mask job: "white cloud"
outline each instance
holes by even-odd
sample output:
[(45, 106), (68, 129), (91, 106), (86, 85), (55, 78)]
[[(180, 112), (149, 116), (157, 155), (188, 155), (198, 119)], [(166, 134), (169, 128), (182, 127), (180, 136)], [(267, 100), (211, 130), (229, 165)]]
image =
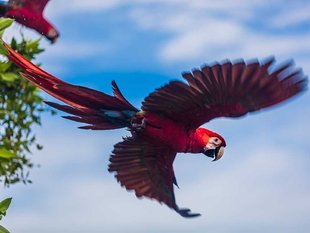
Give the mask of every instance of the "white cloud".
[[(274, 151), (269, 147), (264, 150), (252, 152), (241, 160), (236, 164), (224, 170), (220, 168), (216, 172), (212, 169), (204, 179), (199, 180), (190, 186), (190, 190), (200, 190), (195, 193), (196, 207), (207, 210), (206, 216), (211, 228), (216, 231), (222, 228), (234, 232), (240, 229), (249, 227), (252, 231), (255, 225), (259, 227), (268, 226), (271, 228), (266, 232), (274, 232), (274, 228), (282, 226), (283, 228), (306, 223), (305, 216), (309, 215), (309, 196), (309, 192), (299, 187), (301, 183), (305, 184), (306, 180), (301, 178), (303, 176), (295, 171), (301, 166), (301, 161), (295, 162), (292, 156), (278, 149)], [(286, 219), (293, 219), (294, 223), (288, 223)], [(189, 194), (187, 193), (184, 198), (184, 202)], [(292, 188), (297, 192), (291, 192)], [(299, 180), (298, 185), (295, 179)]]
[(310, 39), (310, 32), (302, 35), (293, 35), (284, 37), (279, 35), (267, 35), (269, 34), (249, 35), (249, 36), (243, 44), (239, 44), (239, 49), (240, 56), (252, 56), (254, 55), (263, 57), (272, 54), (285, 58), (297, 57), (301, 54), (310, 54), (310, 45), (304, 42)]
[(99, 42), (94, 42), (86, 41), (88, 42), (78, 41), (71, 41), (69, 42), (64, 40), (63, 42), (62, 40), (60, 41), (54, 45), (50, 45), (46, 44), (49, 42), (44, 42), (44, 45), (41, 46), (47, 48), (46, 51), (43, 55), (46, 57), (53, 59), (58, 58), (64, 59), (68, 59), (72, 60), (72, 58), (77, 59), (86, 58), (90, 57), (95, 56), (101, 53), (108, 53), (111, 49), (111, 47), (104, 44), (105, 43)]
[(177, 35), (163, 46), (161, 49), (160, 56), (164, 61), (184, 61), (193, 60), (199, 58), (205, 58), (215, 53), (216, 50), (228, 50), (228, 48), (234, 48), (236, 42), (241, 34), (243, 34), (243, 29), (236, 24), (228, 21), (220, 22), (212, 19), (208, 21), (208, 26), (205, 27), (201, 26), (193, 26), (199, 24), (192, 24), (192, 28)]
[(86, 11), (89, 10), (96, 10), (94, 11), (102, 10), (106, 10), (121, 5), (123, 1), (119, 0), (107, 0), (109, 1), (93, 0), (88, 1), (80, 0), (76, 0), (73, 5), (72, 3), (73, 9)]
[[(183, 229), (188, 230), (196, 229), (196, 232), (205, 232), (205, 229), (221, 232), (244, 232), (239, 230), (243, 228), (253, 229), (253, 226), (261, 227), (266, 226), (270, 227), (269, 233), (282, 228), (283, 232), (290, 232), (287, 228), (291, 226), (298, 227), (307, 223), (305, 216), (309, 216), (309, 188), (305, 177), (300, 173), (295, 172), (301, 167), (302, 159), (296, 163), (291, 156), (277, 151), (267, 161), (262, 160), (262, 151), (247, 158), (239, 164), (227, 169), (211, 169), (205, 177), (196, 177), (192, 184), (188, 183), (183, 184), (180, 191), (177, 191), (177, 200), (183, 206), (185, 202), (194, 211), (203, 211), (203, 216), (193, 222), (181, 218), (165, 207), (161, 207), (156, 203), (145, 200), (141, 201), (136, 199), (132, 193), (127, 193), (124, 189), (120, 189), (112, 177), (108, 180), (98, 177), (82, 177), (82, 175), (71, 180), (58, 181), (45, 195), (39, 195), (39, 199), (32, 202), (32, 208), (23, 212), (11, 210), (4, 224), (14, 232), (18, 233), (55, 232), (99, 232), (103, 230), (111, 232), (142, 232), (152, 229), (156, 232), (163, 226), (167, 230), (175, 230), (179, 232)], [(307, 189), (298, 187), (305, 184)], [(43, 202), (44, 198), (49, 202)], [(290, 191), (295, 188), (295, 192)]]
[[(132, 8), (141, 7), (155, 6), (168, 7), (173, 7), (177, 8), (181, 7), (184, 9), (193, 10), (214, 11), (214, 10), (222, 12), (231, 12), (238, 16), (243, 15), (251, 16), (248, 12), (249, 10), (258, 9), (256, 8), (264, 6), (269, 2), (266, 0), (261, 1), (257, 0), (251, 1), (251, 2), (243, 0), (237, 0), (233, 2), (226, 0), (215, 2), (211, 0), (197, 0), (193, 1), (179, 0), (167, 0), (169, 1), (161, 0), (108, 0), (104, 1), (96, 0), (75, 0), (74, 4), (68, 4), (60, 0), (54, 0), (49, 3), (49, 5), (47, 9), (48, 13), (53, 13), (60, 14), (71, 13), (77, 11), (88, 11), (92, 12), (109, 10), (125, 6), (134, 7)], [(274, 5), (282, 1), (274, 1)]]
[[(267, 27), (281, 27), (306, 22), (308, 16), (309, 4), (300, 2), (289, 4), (289, 9), (281, 4), (281, 1), (270, 2), (266, 0), (262, 1), (247, 1), (243, 0), (231, 1), (226, 0), (217, 2), (198, 0), (194, 1), (176, 0), (164, 1), (153, 1), (138, 0), (130, 1), (110, 0), (106, 1), (90, 0), (78, 0), (71, 4), (58, 0), (49, 2), (46, 12), (47, 18), (54, 19), (60, 15), (69, 15), (77, 11), (96, 11), (115, 10), (123, 6), (128, 6), (126, 15), (140, 28), (144, 30), (153, 30), (170, 35), (170, 39), (163, 43), (158, 53), (158, 58), (166, 62), (196, 61), (216, 56), (219, 58), (247, 56), (265, 56), (273, 53), (285, 56), (302, 52), (308, 54), (310, 49), (308, 44), (303, 42), (309, 39), (309, 31), (302, 34), (291, 35), (287, 36), (283, 35), (275, 36), (274, 32), (255, 31), (248, 25), (253, 18)], [(94, 45), (89, 39), (80, 43), (78, 39), (74, 44), (58, 42), (49, 55), (75, 56), (80, 57), (93, 55), (98, 48), (103, 48), (98, 52), (105, 52), (113, 47), (113, 43)], [(263, 14), (271, 7), (275, 7), (274, 14)]]
[(91, 12), (98, 11), (102, 11), (117, 7), (123, 4), (123, 1), (119, 0), (108, 0), (104, 1), (98, 0), (75, 0), (74, 2), (70, 3), (60, 0), (52, 0), (48, 5), (45, 11), (45, 15), (53, 17), (66, 14), (65, 15), (76, 12), (81, 12), (81, 11), (86, 12), (93, 11)]
[(21, 40), (21, 33), (26, 37), (24, 38), (35, 39), (41, 38), (39, 37), (41, 36), (34, 31), (34, 30), (26, 28), (26, 27), (14, 22), (12, 26), (10, 28), (6, 29), (4, 35), (3, 34), (3, 39), (6, 41), (10, 40), (13, 36), (14, 37), (19, 40), (20, 38)]
[[(298, 57), (301, 53), (306, 57), (310, 52), (309, 43), (303, 43), (309, 40), (310, 34), (306, 29), (304, 33), (293, 33), (294, 29), (288, 34), (278, 34), (270, 28), (296, 24), (305, 22), (309, 6), (298, 2), (289, 4), (290, 7), (284, 7), (280, 0), (271, 3), (266, 0), (262, 1), (250, 1), (240, 0), (231, 2), (227, 0), (218, 2), (198, 0), (194, 1), (176, 0), (164, 1), (147, 1), (141, 0), (127, 1), (113, 0), (103, 1), (91, 0), (87, 1), (79, 0), (72, 4), (57, 0), (50, 2), (46, 10), (46, 15), (52, 21), (61, 15), (69, 16), (77, 11), (87, 11), (91, 14), (95, 11), (114, 11), (116, 15), (122, 6), (127, 6), (126, 10), (122, 12), (122, 16), (133, 22), (133, 26), (146, 31), (155, 31), (167, 35), (167, 39), (159, 46), (157, 57), (163, 64), (170, 63), (199, 63), (227, 58), (250, 57), (264, 57), (273, 54), (282, 58)], [(52, 49), (47, 49), (46, 56), (55, 60), (61, 57), (72, 57), (83, 58), (102, 53), (113, 53), (114, 49), (118, 47), (117, 40), (113, 39), (107, 42), (102, 41), (96, 43), (87, 39), (77, 37), (76, 41), (66, 42), (63, 37)], [(259, 22), (262, 28), (258, 30), (251, 26), (252, 21)], [(53, 70), (61, 70), (58, 63)], [(271, 14), (267, 9), (272, 8), (276, 9)]]
[(292, 3), (290, 4), (294, 6), (290, 6), (288, 10), (283, 11), (271, 20), (271, 24), (273, 27), (286, 28), (284, 27), (295, 26), (296, 24), (305, 23), (309, 23), (310, 19), (310, 13), (309, 15), (310, 9), (310, 3), (305, 1), (301, 3), (297, 1), (297, 4)]
[[(297, 24), (306, 21), (300, 19), (307, 15), (308, 9), (303, 9), (301, 5), (291, 13), (291, 9), (285, 8), (278, 2), (273, 2), (272, 6), (277, 8), (273, 14), (268, 13), (264, 14), (264, 11), (268, 12), (269, 4), (265, 1), (241, 1), (234, 2), (222, 1), (218, 3), (202, 1), (194, 1), (181, 4), (175, 3), (167, 6), (166, 10), (160, 11), (155, 11), (151, 8), (143, 7), (138, 7), (132, 10), (131, 14), (131, 18), (136, 22), (138, 26), (145, 30), (156, 30), (162, 33), (166, 33), (170, 38), (163, 43), (159, 51), (158, 58), (164, 62), (177, 62), (204, 61), (210, 57), (214, 59), (223, 59), (227, 57), (255, 57), (259, 56), (263, 57), (272, 54), (283, 57), (291, 57), (310, 53), (310, 45), (304, 42), (309, 40), (310, 34), (310, 30), (305, 30), (304, 33), (294, 33), (294, 28), (287, 33), (278, 34), (274, 31), (270, 30), (270, 25), (276, 26), (277, 22)], [(252, 20), (261, 24), (260, 29), (251, 25)], [(297, 11), (300, 18), (297, 17)], [(247, 12), (244, 14), (239, 12)]]

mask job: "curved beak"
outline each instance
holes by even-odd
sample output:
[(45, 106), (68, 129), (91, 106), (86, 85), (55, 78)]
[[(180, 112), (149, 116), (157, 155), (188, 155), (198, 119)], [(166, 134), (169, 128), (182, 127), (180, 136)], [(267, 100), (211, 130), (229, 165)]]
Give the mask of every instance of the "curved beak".
[(203, 153), (204, 154), (209, 157), (213, 158), (213, 161), (217, 161), (218, 160), (223, 156), (224, 152), (224, 146), (219, 146), (221, 147), (218, 147), (214, 149), (210, 149), (206, 148)]
[(57, 30), (53, 28), (51, 28), (48, 32), (46, 36), (46, 38), (52, 43), (50, 44), (54, 44), (57, 40), (59, 36), (59, 34)]
[(224, 146), (219, 146), (221, 147), (216, 148), (215, 152), (215, 156), (213, 161), (216, 161), (220, 159), (224, 154)]

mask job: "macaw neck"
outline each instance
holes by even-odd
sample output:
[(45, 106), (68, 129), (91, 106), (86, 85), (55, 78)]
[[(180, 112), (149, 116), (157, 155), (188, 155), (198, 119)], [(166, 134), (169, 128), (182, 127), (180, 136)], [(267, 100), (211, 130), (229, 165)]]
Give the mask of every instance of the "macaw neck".
[(201, 135), (195, 130), (193, 131), (191, 131), (189, 135), (187, 147), (185, 152), (192, 153), (201, 153), (205, 145), (204, 146), (203, 142), (201, 138)]

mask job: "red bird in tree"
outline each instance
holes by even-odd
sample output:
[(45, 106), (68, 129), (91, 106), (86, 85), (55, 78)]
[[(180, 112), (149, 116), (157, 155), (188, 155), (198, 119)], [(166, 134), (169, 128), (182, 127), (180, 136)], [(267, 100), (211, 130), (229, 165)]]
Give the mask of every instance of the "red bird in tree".
[(50, 102), (46, 104), (72, 115), (64, 118), (88, 124), (81, 129), (107, 130), (127, 127), (131, 133), (131, 136), (116, 144), (110, 158), (109, 171), (114, 172), (118, 182), (128, 190), (134, 190), (137, 197), (147, 197), (165, 204), (184, 217), (195, 217), (201, 215), (192, 213), (189, 209), (180, 209), (176, 203), (173, 185), (177, 185), (173, 167), (173, 162), (178, 152), (187, 153), (201, 153), (213, 158), (213, 161), (219, 160), (223, 155), (226, 143), (223, 137), (218, 134), (199, 126), (217, 117), (237, 117), (275, 105), (290, 98), (306, 89), (307, 79), (301, 69), (297, 69), (291, 61), (277, 66), (273, 57), (262, 62), (254, 61), (247, 63), (242, 60), (234, 63), (227, 61), (204, 66), (200, 69), (195, 69), (191, 72), (183, 73), (183, 77), (187, 82), (173, 81), (151, 93), (143, 102), (141, 112), (128, 102), (121, 93), (115, 82), (112, 82), (113, 96), (88, 88), (69, 84), (55, 77), (39, 68), (27, 60), (4, 43), (8, 58), (25, 71), (21, 75), (38, 87), (66, 104), (66, 106)]
[(56, 41), (59, 36), (58, 32), (52, 24), (44, 18), (43, 13), (45, 7), (49, 0), (10, 0), (6, 1), (0, 0), (0, 16), (15, 19), (19, 23), (27, 27), (35, 30), (39, 33), (43, 35), (52, 43)]

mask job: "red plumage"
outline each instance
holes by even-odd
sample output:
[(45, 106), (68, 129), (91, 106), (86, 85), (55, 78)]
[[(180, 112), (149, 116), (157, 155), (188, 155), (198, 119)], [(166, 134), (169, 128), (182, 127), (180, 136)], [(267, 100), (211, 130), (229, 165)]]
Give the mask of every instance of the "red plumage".
[(43, 12), (49, 0), (9, 0), (7, 4), (3, 5), (0, 5), (0, 16), (12, 18), (22, 25), (35, 30), (39, 33), (43, 35), (49, 40), (53, 43), (56, 41), (59, 36), (59, 34), (55, 27), (48, 21), (43, 17)]
[(173, 81), (150, 94), (143, 102), (141, 111), (132, 106), (122, 95), (115, 82), (112, 82), (114, 97), (88, 88), (72, 85), (60, 80), (37, 67), (13, 50), (3, 42), (8, 52), (7, 57), (25, 71), (21, 75), (40, 88), (68, 105), (63, 105), (47, 102), (51, 106), (73, 115), (65, 118), (89, 124), (80, 128), (89, 129), (111, 129), (128, 127), (132, 135), (115, 145), (110, 160), (109, 171), (114, 172), (117, 179), (127, 190), (134, 190), (137, 197), (145, 197), (152, 198), (167, 205), (184, 217), (194, 217), (200, 215), (191, 213), (189, 209), (180, 209), (175, 202), (173, 184), (177, 185), (173, 169), (173, 162), (178, 152), (193, 153), (202, 153), (217, 160), (222, 157), (226, 143), (223, 137), (218, 134), (207, 129), (197, 127), (217, 117), (237, 117), (275, 105), (305, 90), (307, 85), (307, 79), (301, 70), (296, 68), (292, 62), (275, 65), (274, 57), (263, 62), (253, 61), (249, 63), (242, 61), (234, 63), (228, 61), (205, 66), (182, 75), (189, 84), (179, 81)]

